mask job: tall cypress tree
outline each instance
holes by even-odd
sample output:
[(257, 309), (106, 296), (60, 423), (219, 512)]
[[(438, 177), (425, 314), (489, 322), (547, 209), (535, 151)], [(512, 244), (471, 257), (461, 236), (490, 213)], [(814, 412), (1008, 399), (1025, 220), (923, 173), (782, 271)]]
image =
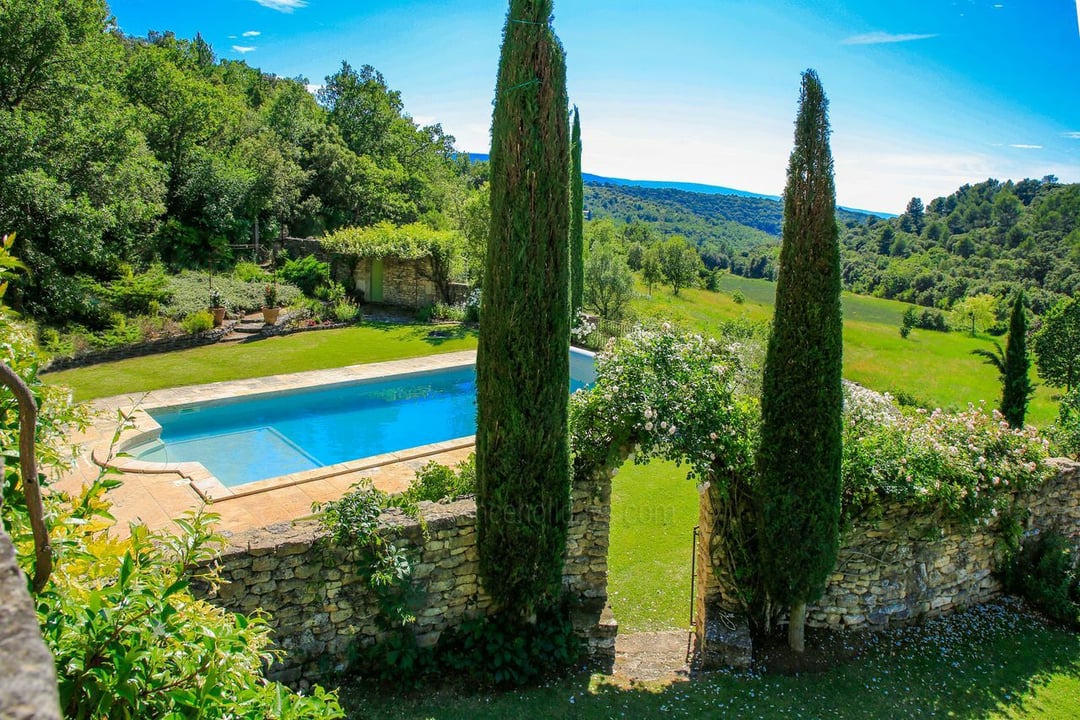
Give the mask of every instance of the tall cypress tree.
[(1027, 323), (1023, 300), (1022, 289), (1016, 296), (1011, 313), (1008, 338), (1004, 355), (1004, 366), (1002, 374), (1003, 392), (1000, 410), (1011, 427), (1016, 428), (1023, 428), (1028, 402), (1034, 389), (1029, 377), (1030, 359), (1027, 350)]
[(774, 321), (767, 349), (763, 382), (761, 443), (757, 458), (762, 494), (761, 570), (763, 583), (773, 602), (790, 608), (789, 644), (794, 651), (802, 652), (806, 605), (820, 597), (838, 552), (841, 481), (842, 422), (842, 359), (841, 284), (832, 159), (829, 143), (828, 103), (816, 72), (808, 69), (802, 76), (800, 100), (784, 195), (784, 218)]
[(503, 37), (493, 119), (490, 160), (491, 216), (477, 363), (477, 422), (476, 445), (479, 562), (482, 584), (500, 609), (526, 618), (559, 593), (569, 514), (570, 482), (568, 439), (569, 337), (569, 131), (563, 48), (550, 26), (552, 0), (511, 0)]
[(583, 216), (584, 212), (583, 201), (582, 151), (579, 112), (575, 105), (573, 112), (571, 143), (571, 155), (572, 161), (571, 172), (570, 241), (571, 283), (571, 323), (573, 323), (583, 303), (583, 277), (584, 269)]

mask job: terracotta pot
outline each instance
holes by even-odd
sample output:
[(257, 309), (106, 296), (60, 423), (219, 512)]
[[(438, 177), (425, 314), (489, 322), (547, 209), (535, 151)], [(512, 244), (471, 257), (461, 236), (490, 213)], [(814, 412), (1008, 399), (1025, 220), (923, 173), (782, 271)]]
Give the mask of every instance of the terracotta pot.
[(263, 307), (262, 310), (263, 317), (266, 324), (274, 324), (277, 322), (280, 312), (280, 307)]
[(213, 327), (220, 327), (223, 323), (224, 317), (226, 313), (226, 309), (223, 305), (218, 307), (210, 307), (209, 309), (213, 316)]

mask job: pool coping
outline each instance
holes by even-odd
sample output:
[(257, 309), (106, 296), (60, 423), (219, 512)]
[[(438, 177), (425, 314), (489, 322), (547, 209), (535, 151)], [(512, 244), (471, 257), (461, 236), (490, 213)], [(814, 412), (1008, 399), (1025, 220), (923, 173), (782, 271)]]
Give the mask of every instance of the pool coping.
[(92, 404), (96, 409), (117, 411), (131, 418), (131, 426), (123, 430), (115, 442), (110, 439), (96, 444), (91, 451), (92, 460), (99, 466), (114, 468), (125, 473), (148, 474), (179, 474), (204, 501), (217, 503), (357, 472), (371, 470), (387, 464), (412, 460), (470, 447), (476, 442), (473, 435), (358, 459), (248, 483), (231, 488), (226, 486), (199, 462), (160, 463), (141, 461), (123, 454), (126, 450), (158, 437), (162, 427), (145, 411), (166, 407), (176, 407), (219, 400), (277, 394), (315, 387), (326, 387), (412, 375), (475, 365), (476, 350), (469, 350), (414, 358), (205, 384), (164, 389), (99, 399)]

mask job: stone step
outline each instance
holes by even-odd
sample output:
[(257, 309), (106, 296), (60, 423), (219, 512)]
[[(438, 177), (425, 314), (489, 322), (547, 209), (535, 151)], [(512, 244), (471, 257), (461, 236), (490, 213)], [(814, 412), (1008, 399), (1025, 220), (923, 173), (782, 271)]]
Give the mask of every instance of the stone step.
[(260, 321), (258, 322), (245, 322), (239, 323), (232, 328), (233, 333), (250, 334), (257, 334), (262, 330), (265, 324)]

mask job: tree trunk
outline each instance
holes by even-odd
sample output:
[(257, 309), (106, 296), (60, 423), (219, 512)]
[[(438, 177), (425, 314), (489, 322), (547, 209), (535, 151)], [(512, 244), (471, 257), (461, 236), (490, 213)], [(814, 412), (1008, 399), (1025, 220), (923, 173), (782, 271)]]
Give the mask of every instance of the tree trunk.
[(794, 652), (798, 653), (802, 653), (805, 648), (804, 636), (805, 632), (806, 602), (800, 601), (792, 605), (789, 618), (788, 637), (789, 648)]

